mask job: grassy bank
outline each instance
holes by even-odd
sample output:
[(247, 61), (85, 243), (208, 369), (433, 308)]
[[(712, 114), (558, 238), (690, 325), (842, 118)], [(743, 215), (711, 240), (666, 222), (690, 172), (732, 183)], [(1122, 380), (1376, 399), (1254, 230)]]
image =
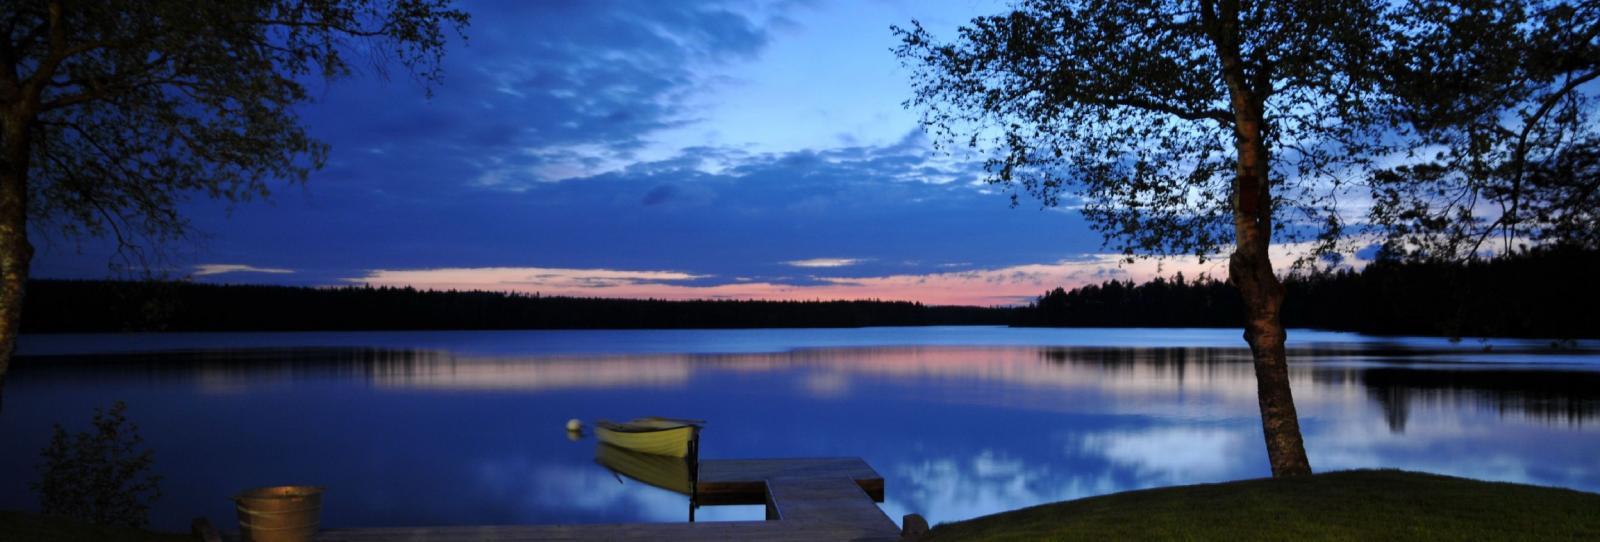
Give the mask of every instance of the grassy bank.
[(47, 518), (28, 513), (0, 510), (0, 541), (57, 542), (99, 541), (110, 542), (192, 542), (193, 538), (187, 534), (155, 533), (133, 528), (94, 526), (57, 518)]
[(1258, 540), (1600, 540), (1600, 494), (1525, 485), (1489, 482), (1392, 470), (1335, 472), (1297, 479), (1266, 479), (1142, 490), (1049, 504), (938, 526), (930, 534), (930, 540), (1079, 540), (1158, 539)]

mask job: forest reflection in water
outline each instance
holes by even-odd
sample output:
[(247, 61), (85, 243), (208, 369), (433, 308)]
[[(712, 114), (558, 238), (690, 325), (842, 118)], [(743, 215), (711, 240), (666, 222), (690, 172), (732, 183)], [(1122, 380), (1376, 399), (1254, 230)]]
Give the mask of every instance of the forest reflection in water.
[[(1559, 365), (1530, 368), (1520, 363), (1505, 369), (1501, 366), (1447, 361), (1451, 351), (1380, 348), (1302, 348), (1291, 351), (1291, 378), (1297, 387), (1305, 388), (1308, 379), (1313, 387), (1345, 387), (1358, 384), (1383, 411), (1391, 431), (1403, 433), (1412, 403), (1491, 409), (1502, 414), (1555, 423), (1582, 425), (1600, 415), (1600, 366), (1575, 367)], [(1043, 359), (1056, 364), (1087, 364), (1102, 368), (1110, 379), (1120, 372), (1130, 373), (1139, 366), (1167, 369), (1174, 381), (1181, 384), (1187, 374), (1196, 369), (1206, 371), (1197, 378), (1216, 379), (1218, 372), (1204, 369), (1218, 365), (1245, 366), (1245, 377), (1251, 378), (1249, 351), (1205, 348), (1108, 349), (1102, 348), (1051, 348), (1039, 350)], [(1503, 353), (1527, 361), (1545, 353), (1538, 350), (1522, 350)], [(1237, 370), (1228, 373), (1229, 377), (1241, 377)]]
[[(863, 456), (888, 479), (887, 512), (950, 521), (1043, 502), (1144, 487), (1265, 476), (1249, 352), (1230, 348), (1109, 348), (974, 346), (800, 348), (771, 354), (471, 355), (427, 348), (264, 348), (23, 358), (13, 374), (0, 429), (11, 443), (0, 449), (0, 507), (27, 508), (30, 466), (53, 421), (85, 418), (90, 409), (116, 398), (127, 399), (168, 478), (168, 499), (156, 509), (157, 523), (186, 522), (202, 509), (221, 520), (227, 509), (213, 501), (247, 485), (298, 480), (334, 486), (324, 523), (337, 526), (682, 520), (681, 498), (653, 488), (620, 484), (594, 462), (590, 447), (564, 439), (558, 428), (564, 420), (663, 415), (708, 419), (706, 457)], [(1470, 350), (1411, 348), (1378, 343), (1300, 346), (1292, 350), (1291, 375), (1313, 462), (1319, 469), (1390, 467), (1598, 490), (1600, 475), (1591, 458), (1600, 454), (1600, 364), (1590, 351), (1563, 351), (1564, 363), (1545, 363), (1540, 349), (1502, 349), (1490, 361)], [(759, 512), (709, 510), (703, 519), (759, 517)]]
[[(1022, 386), (1145, 392), (1156, 399), (1166, 391), (1190, 390), (1227, 395), (1255, 384), (1248, 350), (1218, 348), (1126, 348), (890, 347), (882, 348), (805, 349), (782, 353), (579, 356), (463, 356), (434, 350), (354, 348), (215, 350), (144, 354), (84, 356), (28, 371), (23, 378), (45, 382), (133, 379), (194, 385), (203, 390), (219, 391), (310, 380), (339, 379), (360, 380), (381, 388), (451, 390), (524, 391), (682, 386), (697, 369), (749, 372), (805, 370), (823, 374), (910, 375), (999, 382)], [(1383, 411), (1391, 430), (1403, 433), (1412, 403), (1478, 408), (1554, 423), (1585, 424), (1600, 414), (1600, 367), (1490, 365), (1434, 359), (1448, 351), (1377, 348), (1300, 348), (1291, 352), (1292, 380), (1315, 397), (1318, 388), (1360, 386)], [(807, 385), (820, 395), (828, 395), (838, 377), (813, 375)], [(1524, 350), (1503, 353), (1524, 360), (1541, 352)]]

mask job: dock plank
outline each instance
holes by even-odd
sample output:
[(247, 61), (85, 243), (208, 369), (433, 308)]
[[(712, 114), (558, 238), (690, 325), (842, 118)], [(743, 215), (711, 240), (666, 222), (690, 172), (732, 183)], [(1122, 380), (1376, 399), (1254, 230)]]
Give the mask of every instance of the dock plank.
[(769, 519), (781, 522), (803, 522), (814, 525), (825, 525), (857, 531), (860, 536), (884, 536), (898, 538), (899, 528), (868, 496), (853, 480), (844, 477), (824, 478), (780, 478), (768, 480), (769, 502)]
[(700, 468), (700, 482), (705, 483), (718, 483), (736, 481), (762, 480), (781, 477), (843, 477), (858, 480), (883, 478), (862, 459), (857, 457), (835, 457), (829, 458), (734, 459), (724, 459), (702, 460)]
[(874, 502), (882, 502), (884, 498), (884, 482), (882, 477), (863, 460), (857, 457), (836, 457), (832, 458), (810, 458), (707, 460), (701, 462), (699, 477), (699, 501), (705, 505), (734, 504), (765, 504), (767, 487), (764, 481), (777, 478), (824, 478), (841, 477), (854, 480)]

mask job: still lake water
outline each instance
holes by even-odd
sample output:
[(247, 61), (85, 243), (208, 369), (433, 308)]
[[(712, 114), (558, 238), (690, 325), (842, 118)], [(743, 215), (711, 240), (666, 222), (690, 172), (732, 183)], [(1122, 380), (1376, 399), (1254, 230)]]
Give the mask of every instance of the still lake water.
[[(183, 531), (196, 515), (231, 526), (231, 493), (259, 485), (325, 485), (324, 526), (357, 526), (684, 521), (687, 498), (613, 475), (594, 461), (594, 439), (570, 441), (561, 426), (568, 419), (622, 419), (650, 415), (707, 419), (703, 458), (861, 456), (885, 477), (890, 518), (916, 511), (937, 524), (1052, 501), (1140, 488), (1267, 476), (1253, 373), (1237, 329), (1012, 329), (993, 326), (851, 329), (25, 335), (0, 409), (0, 509), (36, 509), (28, 484), (53, 422), (83, 430), (93, 409), (123, 399), (154, 455), (164, 494), (151, 512), (155, 528)], [(1600, 342), (1583, 342), (1553, 351), (1540, 341), (1448, 341), (1295, 330), (1290, 334), (1292, 380), (1312, 465), (1318, 470), (1387, 467), (1600, 491)], [(705, 507), (700, 520), (759, 519), (761, 507)]]

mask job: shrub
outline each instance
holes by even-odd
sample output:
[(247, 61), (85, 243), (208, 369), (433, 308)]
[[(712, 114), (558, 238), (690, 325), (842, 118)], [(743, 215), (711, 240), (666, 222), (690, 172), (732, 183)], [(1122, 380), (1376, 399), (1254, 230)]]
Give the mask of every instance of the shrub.
[(37, 468), (40, 478), (31, 486), (40, 496), (41, 514), (68, 518), (93, 524), (142, 527), (148, 524), (149, 505), (161, 496), (159, 485), (161, 477), (150, 472), (153, 464), (153, 451), (139, 449), (143, 441), (136, 426), (126, 420), (126, 404), (118, 400), (107, 410), (95, 409), (92, 431), (69, 436), (59, 423), (54, 425), (52, 439), (41, 454), (44, 460)]

